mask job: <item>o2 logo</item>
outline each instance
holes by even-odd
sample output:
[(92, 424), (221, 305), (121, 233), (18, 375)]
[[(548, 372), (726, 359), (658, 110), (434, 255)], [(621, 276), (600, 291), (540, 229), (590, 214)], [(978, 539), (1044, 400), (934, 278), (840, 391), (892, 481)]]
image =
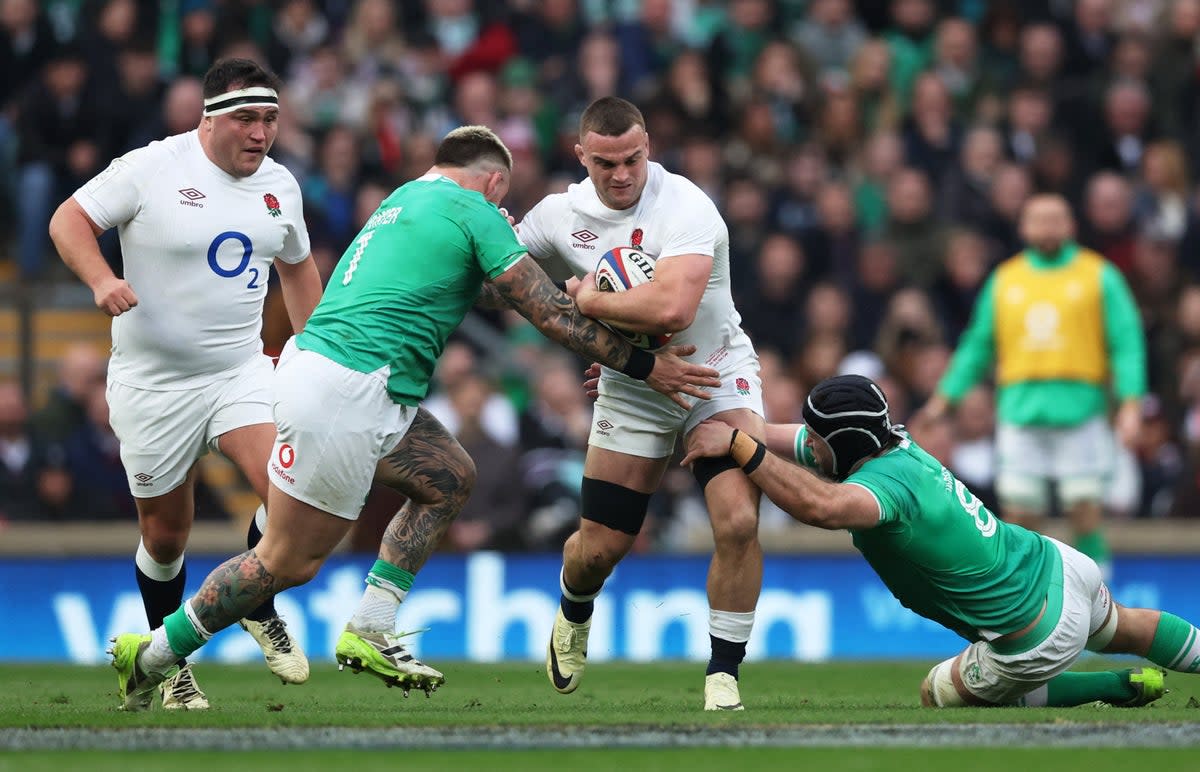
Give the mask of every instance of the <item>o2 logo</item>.
[[(218, 275), (227, 278), (237, 277), (248, 270), (250, 274), (250, 278), (247, 289), (256, 289), (262, 286), (257, 283), (260, 277), (260, 272), (258, 268), (249, 266), (253, 249), (251, 240), (247, 235), (236, 231), (226, 231), (217, 235), (209, 246), (207, 254), (208, 263), (212, 271)], [(234, 268), (224, 268), (218, 260), (218, 251), (222, 244), (229, 240), (235, 240), (241, 243), (244, 252), (240, 261)]]

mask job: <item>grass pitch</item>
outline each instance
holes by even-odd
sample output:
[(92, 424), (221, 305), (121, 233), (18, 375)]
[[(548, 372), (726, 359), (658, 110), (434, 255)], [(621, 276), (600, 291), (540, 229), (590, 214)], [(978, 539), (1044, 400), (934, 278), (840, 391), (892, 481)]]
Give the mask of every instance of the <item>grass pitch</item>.
[[(206, 712), (117, 712), (115, 672), (111, 668), (46, 665), (0, 665), (0, 748), (16, 747), (4, 737), (51, 735), (27, 730), (60, 728), (64, 750), (0, 751), (0, 769), (212, 769), (213, 765), (260, 770), (325, 768), (394, 769), (398, 760), (419, 769), (687, 769), (793, 769), (813, 762), (837, 769), (1043, 769), (1088, 772), (1152, 765), (1158, 771), (1200, 768), (1200, 708), (1200, 676), (1168, 674), (1169, 695), (1143, 709), (966, 709), (938, 711), (920, 709), (917, 688), (932, 663), (749, 663), (742, 668), (743, 713), (702, 712), (703, 666), (677, 663), (592, 665), (578, 693), (565, 696), (552, 692), (541, 665), (434, 663), (445, 671), (448, 683), (430, 699), (415, 691), (407, 698), (365, 674), (339, 673), (332, 664), (315, 663), (309, 684), (284, 687), (263, 668), (202, 663), (195, 666), (198, 681), (214, 707)], [(169, 747), (199, 728), (204, 736), (221, 738), (198, 750), (115, 751), (111, 742), (89, 747), (90, 737), (123, 737), (156, 736)], [(373, 728), (392, 738), (385, 747), (396, 748), (397, 731), (436, 733), (467, 729), (440, 750), (385, 750), (351, 731)], [(1100, 729), (1111, 745), (1145, 746), (1154, 729), (1172, 729), (1188, 748), (1068, 748), (1052, 746), (1081, 743), (1079, 732)], [(303, 749), (306, 737), (325, 738), (304, 751), (232, 751), (255, 745), (237, 737), (265, 729)], [(752, 747), (770, 739), (824, 737), (831, 731), (854, 749)], [(534, 750), (541, 736), (549, 746), (637, 736), (646, 747)], [(960, 742), (989, 748), (928, 748), (955, 731), (973, 728), (978, 739)], [(688, 738), (719, 739), (723, 747), (687, 748)], [(519, 750), (478, 749), (471, 741), (493, 737), (491, 748)], [(1034, 734), (1045, 747), (1020, 749)], [(1112, 663), (1089, 659), (1086, 666), (1093, 670)]]

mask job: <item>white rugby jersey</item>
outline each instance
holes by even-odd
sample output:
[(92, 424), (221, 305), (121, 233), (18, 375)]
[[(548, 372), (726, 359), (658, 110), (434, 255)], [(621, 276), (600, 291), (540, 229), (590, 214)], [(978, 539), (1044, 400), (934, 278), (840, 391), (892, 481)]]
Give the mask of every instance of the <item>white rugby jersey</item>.
[(687, 253), (713, 256), (712, 270), (692, 326), (673, 335), (671, 345), (696, 344), (697, 352), (686, 359), (719, 368), (734, 354), (742, 356), (753, 351), (750, 340), (740, 327), (741, 320), (731, 297), (728, 230), (715, 205), (700, 188), (684, 177), (667, 172), (660, 164), (650, 162), (646, 185), (637, 204), (625, 210), (611, 210), (601, 202), (589, 177), (569, 187), (567, 193), (548, 195), (526, 215), (519, 226), (519, 238), (553, 278), (581, 277), (594, 270), (599, 257), (614, 247), (632, 246), (659, 260)]
[(275, 256), (289, 263), (301, 262), (311, 251), (297, 182), (288, 170), (267, 157), (254, 175), (240, 178), (227, 174), (210, 161), (201, 147), (196, 129), (126, 153), (73, 194), (75, 199), (100, 228), (118, 227), (124, 262), (124, 276), (139, 299), (138, 306), (113, 319), (109, 378), (123, 384), (154, 390), (193, 389), (220, 378), (262, 351), (260, 332), (270, 267)]

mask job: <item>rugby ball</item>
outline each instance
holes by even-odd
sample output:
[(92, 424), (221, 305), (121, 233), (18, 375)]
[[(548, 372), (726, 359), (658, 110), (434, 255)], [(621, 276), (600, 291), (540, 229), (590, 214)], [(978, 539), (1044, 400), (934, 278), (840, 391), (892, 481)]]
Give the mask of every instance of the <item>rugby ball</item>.
[[(653, 281), (655, 260), (644, 253), (632, 247), (615, 247), (600, 256), (595, 269), (595, 280), (597, 289), (604, 292), (623, 292), (633, 287)], [(673, 334), (652, 334), (629, 331), (605, 322), (606, 326), (630, 340), (635, 346), (645, 349), (657, 349), (667, 344)]]

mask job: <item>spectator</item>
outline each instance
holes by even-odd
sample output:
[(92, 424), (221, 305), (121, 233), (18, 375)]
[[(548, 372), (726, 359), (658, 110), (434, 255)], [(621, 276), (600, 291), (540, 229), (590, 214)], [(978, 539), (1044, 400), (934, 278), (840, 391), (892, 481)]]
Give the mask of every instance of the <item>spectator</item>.
[(1080, 243), (1103, 254), (1124, 273), (1128, 274), (1132, 268), (1135, 248), (1135, 225), (1131, 190), (1126, 179), (1112, 172), (1099, 172), (1089, 180), (1086, 192), (1083, 227), (1080, 233)]
[[(450, 397), (452, 390), (467, 379), (478, 376), (478, 363), (474, 351), (465, 343), (452, 341), (446, 347), (438, 361), (435, 377), (437, 391), (421, 404), (450, 432), (456, 436), (459, 432), (459, 420)], [(490, 440), (500, 446), (507, 448), (515, 446), (519, 439), (519, 426), (518, 417), (512, 405), (502, 396), (490, 391), (481, 409), (479, 424)]]
[(1143, 83), (1124, 79), (1113, 84), (1106, 93), (1104, 103), (1104, 116), (1106, 133), (1094, 154), (1096, 167), (1126, 174), (1132, 173), (1140, 167), (1147, 143), (1156, 137), (1150, 121), (1150, 95)]
[(1052, 104), (1047, 91), (1034, 87), (1019, 87), (1013, 91), (1009, 99), (1006, 129), (1006, 148), (1008, 156), (1019, 164), (1029, 164), (1035, 160), (1050, 127), (1052, 115)]
[(1003, 160), (1002, 138), (999, 132), (989, 127), (976, 127), (966, 133), (958, 162), (945, 173), (941, 187), (939, 212), (948, 221), (975, 228), (981, 228), (987, 225), (991, 212), (991, 187), (993, 179)]
[(838, 83), (847, 80), (850, 65), (868, 38), (865, 28), (855, 17), (852, 3), (847, 0), (815, 0), (809, 4), (805, 19), (795, 27), (791, 37), (807, 57), (818, 68), (818, 75), (824, 83)]
[(892, 27), (885, 36), (891, 52), (890, 76), (892, 85), (902, 111), (907, 109), (918, 74), (925, 70), (933, 59), (935, 9), (931, 0), (891, 0)]
[[(71, 480), (72, 510), (68, 515), (74, 519), (110, 520), (127, 522), (137, 517), (137, 511), (129, 489), (128, 479), (120, 458), (120, 444), (109, 423), (108, 406), (103, 389), (93, 389), (85, 402), (86, 421), (64, 440), (65, 469)], [(200, 509), (198, 501), (197, 516)]]
[(804, 306), (800, 301), (804, 294), (807, 261), (805, 251), (795, 239), (783, 233), (774, 233), (766, 237), (756, 257), (757, 279), (755, 286), (744, 293), (739, 293), (737, 303), (742, 315), (742, 327), (758, 345), (770, 347), (789, 359), (795, 352), (795, 345), (802, 337)]
[(47, 229), (52, 206), (90, 178), (97, 171), (101, 159), (109, 156), (109, 126), (103, 121), (100, 107), (85, 88), (87, 75), (81, 52), (76, 48), (64, 47), (56, 50), (43, 72), (42, 87), (28, 90), (20, 106), (18, 128), (19, 141), (17, 214), (19, 233), (18, 258), (23, 276), (33, 279), (42, 275), (49, 241)]
[(444, 544), (454, 551), (471, 552), (486, 549), (510, 549), (517, 545), (516, 531), (525, 511), (521, 485), (515, 484), (520, 475), (517, 456), (495, 441), (481, 423), (487, 403), (496, 395), (486, 380), (474, 373), (469, 373), (454, 383), (447, 394), (456, 425), (455, 437), (473, 459), (487, 459), (487, 463), (478, 463), (473, 493), (446, 533)]
[(36, 433), (50, 442), (57, 443), (63, 442), (86, 422), (87, 407), (94, 392), (104, 392), (107, 372), (107, 359), (92, 345), (78, 343), (71, 346), (65, 351), (58, 363), (57, 381), (50, 393), (46, 404), (33, 416), (32, 425)]
[(899, 136), (890, 132), (880, 132), (871, 137), (864, 148), (854, 195), (857, 220), (863, 231), (869, 234), (876, 234), (883, 228), (887, 220), (887, 190), (893, 176), (903, 165), (903, 143)]
[(1183, 148), (1180, 144), (1172, 141), (1161, 141), (1149, 144), (1142, 158), (1141, 173), (1143, 184), (1136, 194), (1134, 205), (1139, 231), (1156, 239), (1178, 241), (1183, 237), (1188, 218), (1188, 199), (1190, 191), (1187, 161)]
[(43, 513), (43, 503), (38, 489), (44, 462), (43, 450), (35, 439), (29, 423), (26, 402), (19, 385), (11, 381), (0, 381), (0, 525), (5, 521), (38, 519)]
[(960, 335), (967, 326), (974, 305), (990, 270), (991, 264), (986, 243), (976, 232), (966, 229), (957, 229), (949, 237), (944, 258), (943, 273), (935, 283), (931, 293), (935, 308), (950, 343), (956, 343)]
[(960, 18), (947, 18), (937, 25), (933, 69), (949, 93), (957, 120), (968, 121), (974, 117), (976, 105), (986, 94), (989, 86), (979, 66), (975, 29), (967, 20)]
[(894, 245), (900, 274), (905, 281), (920, 287), (930, 287), (941, 272), (940, 256), (945, 247), (945, 233), (938, 221), (932, 206), (932, 194), (929, 180), (922, 171), (909, 167), (898, 172), (889, 183), (887, 198), (889, 218), (882, 237)]
[(852, 306), (855, 310), (851, 334), (851, 344), (856, 349), (871, 349), (877, 339), (890, 299), (900, 286), (900, 277), (894, 247), (883, 239), (867, 243), (860, 252), (856, 267), (856, 276), (851, 289)]

